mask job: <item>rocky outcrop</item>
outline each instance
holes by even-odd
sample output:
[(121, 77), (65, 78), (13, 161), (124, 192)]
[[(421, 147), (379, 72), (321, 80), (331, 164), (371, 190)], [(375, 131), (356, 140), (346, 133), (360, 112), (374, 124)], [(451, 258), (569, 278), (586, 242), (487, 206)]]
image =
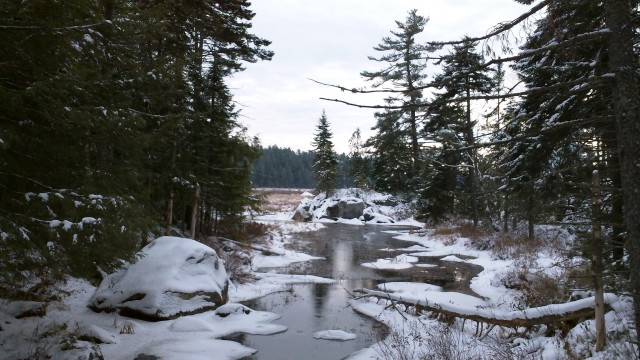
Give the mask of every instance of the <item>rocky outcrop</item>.
[(332, 196), (328, 197), (324, 192), (312, 199), (304, 198), (293, 214), (292, 219), (296, 221), (305, 222), (322, 219), (330, 219), (336, 221), (343, 219), (349, 220), (358, 219), (364, 222), (381, 224), (388, 223), (394, 223), (393, 216), (401, 209), (406, 208), (406, 204), (390, 195), (356, 189), (341, 189), (336, 191)]

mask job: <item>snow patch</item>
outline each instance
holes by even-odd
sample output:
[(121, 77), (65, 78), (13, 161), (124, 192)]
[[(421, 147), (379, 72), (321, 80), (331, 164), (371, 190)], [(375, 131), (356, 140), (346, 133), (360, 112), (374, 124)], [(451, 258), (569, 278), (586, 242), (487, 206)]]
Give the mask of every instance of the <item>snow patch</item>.
[(353, 340), (357, 339), (357, 335), (353, 333), (346, 332), (342, 330), (326, 330), (322, 331), (314, 332), (313, 337), (317, 339), (334, 340), (344, 341)]

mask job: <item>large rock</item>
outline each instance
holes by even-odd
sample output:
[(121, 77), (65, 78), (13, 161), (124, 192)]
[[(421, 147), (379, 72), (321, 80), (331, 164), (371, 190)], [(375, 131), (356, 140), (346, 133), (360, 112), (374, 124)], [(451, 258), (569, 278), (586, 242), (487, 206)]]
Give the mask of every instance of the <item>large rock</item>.
[(359, 199), (349, 199), (347, 200), (342, 200), (331, 206), (327, 207), (327, 211), (326, 212), (328, 218), (333, 218), (356, 219), (363, 215), (363, 212), (365, 208), (365, 205), (363, 201)]
[(312, 220), (313, 216), (313, 215), (310, 210), (311, 205), (311, 201), (306, 198), (302, 200), (300, 204), (296, 209), (293, 215), (292, 220), (302, 222), (307, 222)]
[(138, 261), (106, 277), (91, 298), (88, 307), (97, 312), (111, 312), (119, 310), (122, 315), (152, 320), (161, 320), (177, 318), (182, 315), (192, 314), (214, 309), (227, 302), (228, 278), (223, 262), (210, 247), (190, 239), (171, 237), (160, 237), (144, 247), (138, 255)]
[(377, 213), (370, 207), (369, 207), (365, 209), (364, 208), (363, 215), (359, 219), (365, 222), (366, 222), (382, 224), (389, 223), (394, 223), (393, 219), (387, 216)]

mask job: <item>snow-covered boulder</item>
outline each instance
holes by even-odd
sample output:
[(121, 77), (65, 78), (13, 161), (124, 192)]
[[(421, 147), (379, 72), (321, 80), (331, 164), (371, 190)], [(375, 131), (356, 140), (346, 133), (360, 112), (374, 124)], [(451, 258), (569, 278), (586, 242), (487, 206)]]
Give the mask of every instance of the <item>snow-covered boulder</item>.
[(374, 211), (371, 207), (367, 207), (369, 208), (364, 209), (363, 214), (360, 218), (361, 221), (380, 224), (390, 223), (394, 223), (394, 221), (391, 217), (374, 212)]
[(310, 211), (312, 201), (308, 198), (304, 198), (294, 212), (292, 220), (296, 221), (303, 222), (311, 221), (313, 217), (312, 213)]
[(334, 220), (345, 219), (349, 220), (358, 219), (362, 221), (370, 223), (383, 224), (394, 223), (394, 219), (405, 219), (411, 217), (410, 204), (395, 198), (391, 195), (378, 193), (374, 191), (366, 191), (355, 188), (348, 189), (338, 189), (330, 197), (324, 192), (319, 193), (314, 199), (304, 198), (294, 213), (292, 219), (296, 221), (302, 221), (306, 222), (324, 219), (330, 219)]
[(118, 310), (123, 315), (153, 320), (173, 319), (183, 315), (192, 314), (214, 309), (227, 302), (228, 278), (223, 262), (212, 248), (191, 239), (164, 236), (154, 240), (141, 250), (138, 261), (106, 277), (91, 298), (88, 307), (97, 312), (112, 312)]

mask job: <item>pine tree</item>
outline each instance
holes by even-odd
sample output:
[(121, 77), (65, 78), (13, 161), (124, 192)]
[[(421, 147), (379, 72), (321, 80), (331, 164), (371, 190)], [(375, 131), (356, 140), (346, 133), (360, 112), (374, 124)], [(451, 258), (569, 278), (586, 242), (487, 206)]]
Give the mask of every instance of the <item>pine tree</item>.
[[(412, 182), (418, 171), (420, 159), (419, 138), (419, 127), (418, 120), (422, 109), (420, 103), (423, 96), (421, 89), (424, 85), (427, 53), (432, 49), (417, 42), (416, 38), (423, 30), (429, 19), (416, 14), (418, 10), (414, 9), (409, 12), (405, 22), (395, 21), (399, 31), (391, 31), (392, 37), (384, 37), (379, 45), (373, 49), (383, 53), (380, 57), (370, 57), (368, 59), (383, 63), (384, 69), (377, 71), (361, 71), (361, 76), (370, 81), (374, 81), (373, 87), (378, 87), (390, 83), (394, 89), (399, 91), (402, 95), (399, 99), (392, 99), (392, 105), (401, 105), (402, 109), (397, 119), (398, 127), (405, 128), (409, 137), (409, 147), (412, 163), (412, 172), (404, 175), (408, 182)], [(396, 165), (391, 162), (385, 165), (391, 168)], [(385, 151), (383, 148), (378, 151)]]
[(332, 138), (333, 134), (330, 130), (325, 111), (323, 110), (322, 114), (318, 122), (312, 143), (314, 147), (314, 163), (313, 168), (316, 175), (317, 182), (316, 187), (318, 191), (327, 193), (327, 196), (331, 194), (335, 188), (337, 179), (337, 167), (338, 165), (337, 156), (333, 148)]

